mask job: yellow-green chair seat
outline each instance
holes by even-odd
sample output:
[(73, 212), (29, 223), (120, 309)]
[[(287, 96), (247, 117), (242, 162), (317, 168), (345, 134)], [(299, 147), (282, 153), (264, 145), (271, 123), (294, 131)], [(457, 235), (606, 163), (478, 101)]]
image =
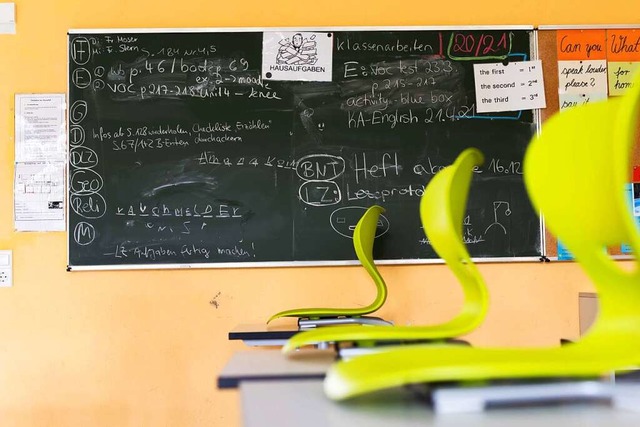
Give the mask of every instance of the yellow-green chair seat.
[(375, 205), (368, 208), (358, 222), (354, 230), (353, 243), (356, 254), (360, 262), (376, 285), (376, 294), (375, 298), (369, 305), (356, 308), (305, 308), (293, 309), (280, 312), (271, 316), (267, 322), (268, 323), (275, 319), (283, 317), (292, 317), (316, 319), (321, 318), (356, 317), (360, 317), (378, 310), (385, 302), (387, 295), (387, 288), (384, 280), (375, 266), (373, 259), (373, 249), (379, 217), (385, 211), (382, 207)]
[(297, 334), (290, 338), (283, 348), (283, 352), (289, 352), (303, 346), (328, 342), (354, 342), (443, 340), (458, 337), (475, 329), (484, 319), (488, 306), (488, 296), (483, 279), (472, 262), (462, 240), (463, 219), (466, 209), (466, 201), (474, 168), (483, 162), (483, 155), (476, 149), (468, 149), (457, 158), (454, 166), (433, 177), (421, 199), (420, 212), (422, 223), (432, 246), (450, 267), (462, 286), (464, 297), (462, 309), (455, 317), (441, 324), (418, 326), (344, 326), (328, 328), (320, 328)]

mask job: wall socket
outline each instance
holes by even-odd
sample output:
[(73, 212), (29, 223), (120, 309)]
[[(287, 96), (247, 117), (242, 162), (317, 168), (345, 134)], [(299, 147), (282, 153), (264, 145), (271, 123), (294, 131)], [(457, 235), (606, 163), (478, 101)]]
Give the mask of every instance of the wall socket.
[(0, 287), (12, 287), (12, 250), (0, 250)]

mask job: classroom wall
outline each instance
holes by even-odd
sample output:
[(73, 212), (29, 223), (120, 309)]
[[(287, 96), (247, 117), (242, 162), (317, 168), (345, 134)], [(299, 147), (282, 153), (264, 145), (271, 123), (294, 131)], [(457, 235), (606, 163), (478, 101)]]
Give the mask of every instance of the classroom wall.
[[(566, 24), (631, 23), (640, 11), (640, 3), (544, 0), (517, 4), (504, 0), (441, 2), (407, 0), (403, 2), (326, 0), (309, 3), (291, 0), (219, 2), (212, 0), (102, 0), (17, 0), (17, 35), (0, 35), (0, 249), (14, 250), (14, 287), (0, 289), (0, 423), (4, 426), (240, 426), (240, 403), (236, 391), (216, 391), (216, 376), (233, 352), (244, 348), (241, 344), (227, 342), (227, 332), (239, 323), (260, 323), (277, 310), (306, 305), (366, 305), (375, 293), (365, 272), (358, 267), (141, 271), (66, 272), (66, 233), (17, 233), (13, 231), (13, 94), (33, 92), (66, 92), (66, 30), (74, 28), (377, 25)], [(481, 264), (493, 298), (486, 322), (468, 338), (474, 345), (557, 345), (560, 339), (578, 337), (578, 292), (593, 290), (577, 266), (571, 263)], [(381, 267), (389, 286), (389, 299), (378, 314), (399, 324), (435, 323), (455, 314), (462, 296), (450, 272), (442, 265)]]

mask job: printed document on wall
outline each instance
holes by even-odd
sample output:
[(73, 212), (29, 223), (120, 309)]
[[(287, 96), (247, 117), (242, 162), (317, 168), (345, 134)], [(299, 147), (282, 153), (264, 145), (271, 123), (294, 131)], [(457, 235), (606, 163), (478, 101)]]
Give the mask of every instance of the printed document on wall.
[(14, 221), (16, 231), (65, 231), (64, 182), (66, 158), (65, 94), (15, 94), (15, 163), (14, 186)]
[(65, 166), (64, 162), (22, 162), (15, 165), (14, 191), (14, 208), (15, 230), (20, 231), (65, 231), (64, 200), (64, 172)]
[(65, 114), (65, 94), (16, 94), (15, 99), (15, 162), (43, 161), (64, 162), (66, 149)]

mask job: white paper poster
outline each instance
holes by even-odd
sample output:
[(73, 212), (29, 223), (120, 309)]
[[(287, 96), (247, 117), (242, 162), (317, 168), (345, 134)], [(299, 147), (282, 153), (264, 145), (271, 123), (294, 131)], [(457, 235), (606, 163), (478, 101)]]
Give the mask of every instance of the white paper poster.
[(16, 94), (15, 99), (15, 162), (42, 161), (52, 161), (57, 162), (65, 160), (66, 145), (65, 118), (65, 94)]
[(0, 34), (16, 34), (15, 15), (15, 2), (4, 2), (0, 4)]
[(65, 164), (61, 162), (20, 162), (15, 164), (14, 193), (14, 210), (15, 230), (20, 231), (65, 231), (64, 201), (64, 176)]
[(14, 221), (16, 231), (65, 231), (65, 180), (66, 149), (65, 94), (15, 94), (15, 163), (14, 186)]
[(332, 75), (333, 33), (321, 32), (294, 31), (282, 32), (263, 32), (263, 43), (262, 78), (266, 80), (311, 81), (332, 81)]
[(582, 61), (558, 61), (559, 82), (559, 94), (566, 93), (580, 94), (593, 93), (607, 93), (607, 64), (606, 60), (586, 60)]
[(589, 93), (585, 94), (563, 93), (559, 93), (559, 106), (560, 110), (590, 103), (607, 99), (607, 92), (603, 93)]
[(490, 112), (513, 111), (542, 108), (546, 107), (541, 61), (513, 62), (506, 64), (500, 63), (474, 64), (474, 72), (477, 112)]
[(559, 105), (560, 110), (586, 104), (607, 98), (607, 60), (567, 60), (565, 61), (558, 61), (558, 83)]

